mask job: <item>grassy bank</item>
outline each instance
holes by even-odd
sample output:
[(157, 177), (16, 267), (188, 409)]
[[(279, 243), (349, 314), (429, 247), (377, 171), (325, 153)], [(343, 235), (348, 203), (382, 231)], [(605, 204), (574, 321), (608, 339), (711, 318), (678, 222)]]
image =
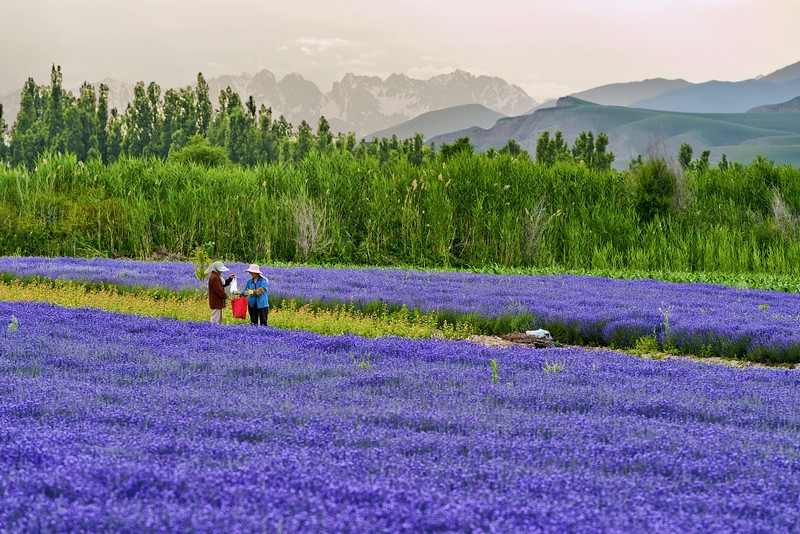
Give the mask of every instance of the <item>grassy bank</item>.
[(800, 170), (759, 160), (748, 166), (735, 165), (727, 169), (692, 170), (674, 176), (674, 191), (649, 208), (653, 191), (646, 190), (642, 171), (595, 171), (574, 163), (545, 166), (512, 157), (458, 154), (448, 161), (429, 162), (417, 167), (404, 162), (380, 164), (372, 159), (357, 160), (345, 152), (321, 156), (313, 153), (296, 165), (278, 164), (247, 168), (232, 166), (209, 169), (155, 159), (123, 159), (107, 167), (95, 161), (83, 164), (70, 155), (41, 157), (35, 169), (0, 168), (0, 217), (6, 230), (0, 237), (1, 254), (150, 258), (159, 253), (189, 256), (200, 245), (212, 256), (240, 261), (338, 263), (353, 265), (412, 265), (420, 267), (485, 269), (492, 266), (570, 270), (626, 270), (800, 276)]

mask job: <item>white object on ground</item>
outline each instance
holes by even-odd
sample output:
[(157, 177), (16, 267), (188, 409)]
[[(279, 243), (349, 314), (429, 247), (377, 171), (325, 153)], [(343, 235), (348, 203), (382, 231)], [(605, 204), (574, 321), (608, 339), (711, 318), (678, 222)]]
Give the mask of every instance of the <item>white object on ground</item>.
[(549, 331), (542, 329), (538, 329), (536, 330), (531, 330), (525, 331), (526, 335), (532, 336), (544, 339), (553, 339)]

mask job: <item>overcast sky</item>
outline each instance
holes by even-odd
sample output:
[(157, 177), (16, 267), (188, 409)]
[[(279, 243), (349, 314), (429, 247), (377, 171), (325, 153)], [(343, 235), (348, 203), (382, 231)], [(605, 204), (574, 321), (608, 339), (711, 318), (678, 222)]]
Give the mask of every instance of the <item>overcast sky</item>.
[(395, 72), (422, 79), (457, 69), (499, 77), (518, 85), (538, 101), (606, 84), (660, 77), (700, 82), (714, 79), (736, 81), (768, 73), (800, 60), (800, 0), (215, 0), (0, 0), (0, 94), (19, 89), (31, 75), (39, 85), (49, 85), (50, 64), (61, 65), (66, 88), (109, 77), (130, 83), (157, 81), (163, 88), (189, 86), (201, 71), (206, 78), (269, 69), (279, 78), (295, 71), (316, 83), (324, 93), (347, 72), (384, 77)]

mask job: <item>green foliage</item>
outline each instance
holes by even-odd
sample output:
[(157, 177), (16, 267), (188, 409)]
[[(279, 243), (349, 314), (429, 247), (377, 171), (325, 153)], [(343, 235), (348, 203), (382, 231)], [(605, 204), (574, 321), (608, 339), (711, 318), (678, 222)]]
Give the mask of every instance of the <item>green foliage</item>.
[(537, 140), (536, 153), (536, 162), (544, 166), (551, 166), (558, 162), (572, 161), (572, 155), (566, 142), (563, 138), (561, 131), (557, 131), (553, 139), (550, 139), (549, 131), (544, 131)]
[(492, 359), (490, 363), (491, 363), (492, 369), (492, 383), (495, 384), (498, 382), (498, 365), (496, 360)]
[(18, 328), (19, 324), (18, 320), (15, 315), (11, 315), (11, 320), (7, 327), (7, 332), (10, 333), (16, 332)]
[(353, 364), (359, 368), (359, 369), (368, 371), (372, 369), (371, 363), (371, 359), (368, 355), (366, 356), (362, 356), (358, 358), (353, 354)]
[(701, 157), (697, 161), (695, 165), (696, 171), (703, 172), (709, 169), (709, 164), (710, 150), (705, 150), (701, 153)]
[(443, 160), (449, 160), (457, 154), (474, 154), (474, 147), (472, 146), (468, 137), (463, 137), (457, 139), (452, 145), (446, 144), (442, 144), (440, 148), (440, 154)]
[[(110, 164), (99, 157), (81, 161), (77, 155), (46, 152), (27, 162), (12, 163), (20, 138), (12, 144), (11, 166), (0, 166), (0, 219), (5, 223), (0, 238), (0, 254), (150, 257), (157, 251), (187, 258), (199, 244), (215, 242), (214, 255), (239, 261), (332, 263), (469, 269), (493, 272), (543, 270), (641, 275), (797, 291), (800, 258), (800, 170), (758, 158), (751, 165), (733, 164), (728, 168), (688, 169), (677, 187), (666, 162), (642, 160), (627, 171), (605, 170), (568, 160), (545, 165), (501, 150), (492, 155), (457, 151), (444, 160), (422, 145), (421, 135), (403, 142), (393, 138), (360, 145), (350, 136), (340, 136), (322, 152), (315, 142), (303, 159), (292, 161), (291, 125), (261, 107), (254, 129), (265, 134), (275, 159), (246, 166), (228, 163), (217, 166), (202, 158), (185, 156), (211, 148), (225, 150), (201, 136), (187, 139), (187, 145), (167, 158), (126, 156), (119, 147), (119, 119), (110, 111), (105, 149)], [(234, 97), (225, 93), (225, 108), (251, 125), (251, 110), (237, 112)], [(46, 113), (35, 86), (29, 86), (32, 113)], [(21, 131), (18, 121), (11, 135), (47, 138), (45, 129)], [(174, 133), (188, 131), (197, 119), (187, 118)], [(230, 120), (210, 126), (225, 137)], [(83, 98), (87, 117), (93, 98), (87, 88)]]
[(565, 362), (554, 362), (550, 363), (545, 361), (545, 366), (543, 366), (543, 371), (547, 374), (551, 373), (556, 374), (561, 372), (565, 370), (566, 366)]
[(658, 217), (665, 217), (668, 213), (676, 188), (676, 180), (675, 176), (664, 159), (648, 159), (633, 171), (633, 195), (635, 208), (642, 222), (647, 223)]
[(195, 275), (198, 280), (203, 280), (208, 276), (205, 271), (212, 264), (212, 260), (209, 254), (209, 249), (213, 249), (214, 243), (208, 243), (196, 246), (192, 252), (191, 258), (194, 268)]
[(223, 147), (213, 146), (209, 143), (208, 139), (198, 134), (196, 134), (189, 139), (185, 147), (178, 151), (170, 155), (170, 159), (178, 163), (202, 165), (207, 168), (228, 165), (230, 161)]
[(518, 143), (513, 139), (509, 139), (506, 144), (500, 149), (499, 154), (507, 154), (515, 158), (523, 158), (530, 159), (530, 154), (526, 150), (522, 149)]
[(679, 149), (678, 160), (682, 168), (686, 170), (690, 167), (692, 159), (693, 150), (690, 144), (686, 143), (682, 143)]
[(642, 336), (635, 341), (632, 351), (634, 354), (645, 355), (653, 355), (660, 352), (658, 341), (655, 335), (649, 336)]

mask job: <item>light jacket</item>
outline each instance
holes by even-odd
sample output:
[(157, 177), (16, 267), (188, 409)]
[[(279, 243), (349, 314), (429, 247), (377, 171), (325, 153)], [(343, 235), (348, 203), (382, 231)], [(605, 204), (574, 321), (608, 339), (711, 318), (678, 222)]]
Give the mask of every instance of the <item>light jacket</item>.
[(254, 281), (252, 277), (247, 281), (243, 293), (249, 290), (253, 290), (255, 293), (248, 296), (248, 307), (265, 308), (269, 307), (268, 294), (268, 279), (263, 276), (259, 276), (257, 280)]

